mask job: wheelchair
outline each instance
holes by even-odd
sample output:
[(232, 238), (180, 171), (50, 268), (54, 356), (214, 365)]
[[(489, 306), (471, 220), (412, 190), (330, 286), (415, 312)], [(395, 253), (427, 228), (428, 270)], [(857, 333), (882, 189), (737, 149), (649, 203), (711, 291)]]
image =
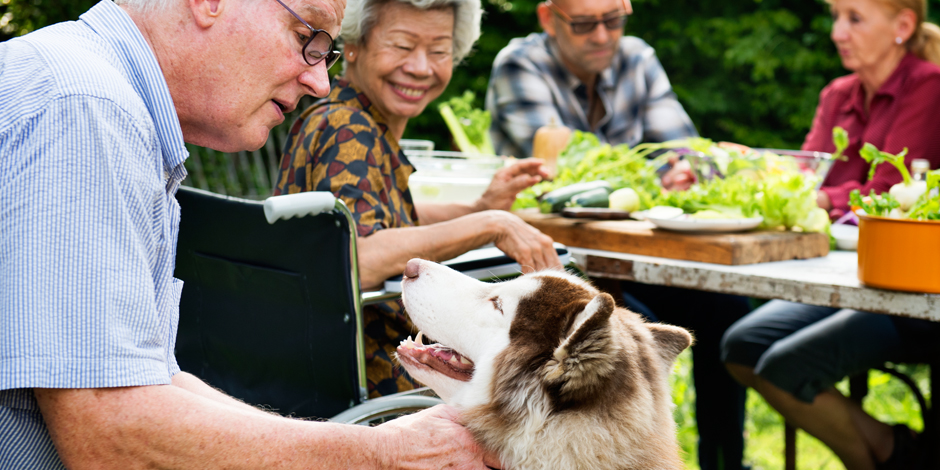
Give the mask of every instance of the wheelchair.
[[(182, 370), (192, 373), (229, 395), (285, 416), (322, 419), (359, 424), (375, 424), (443, 402), (426, 388), (374, 399), (367, 398), (362, 311), (364, 296), (360, 290), (356, 248), (356, 226), (346, 205), (328, 192), (313, 192), (273, 197), (263, 202), (224, 196), (184, 186), (176, 194), (182, 213), (177, 247), (175, 277), (184, 281), (175, 354)], [(385, 294), (371, 299), (377, 302), (391, 297)]]

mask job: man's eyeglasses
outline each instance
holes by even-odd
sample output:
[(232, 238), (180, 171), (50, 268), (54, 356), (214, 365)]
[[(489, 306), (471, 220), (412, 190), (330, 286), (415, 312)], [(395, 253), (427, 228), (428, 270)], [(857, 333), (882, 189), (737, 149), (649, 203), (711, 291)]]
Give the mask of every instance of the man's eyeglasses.
[(325, 30), (313, 28), (303, 19), (280, 0), (275, 0), (281, 5), (311, 31), (311, 34), (304, 44), (302, 50), (302, 54), (306, 63), (312, 67), (325, 60), (328, 71), (338, 60), (341, 56), (342, 52), (338, 50), (334, 50), (335, 43), (331, 35)]
[(592, 32), (602, 22), (607, 30), (614, 31), (623, 28), (627, 21), (629, 15), (626, 11), (626, 2), (624, 1), (624, 12), (618, 12), (607, 15), (599, 20), (576, 21), (574, 20), (550, 0), (546, 0), (546, 5), (566, 23), (570, 26), (573, 34), (582, 35)]

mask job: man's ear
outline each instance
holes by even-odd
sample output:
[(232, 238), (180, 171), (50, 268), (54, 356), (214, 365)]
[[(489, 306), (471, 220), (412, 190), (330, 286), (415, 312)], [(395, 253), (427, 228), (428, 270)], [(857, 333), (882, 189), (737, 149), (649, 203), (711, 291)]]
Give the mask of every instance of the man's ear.
[(229, 0), (189, 0), (189, 7), (197, 24), (201, 27), (208, 27), (215, 23), (222, 13)]
[(550, 36), (554, 38), (556, 34), (554, 22), (552, 17), (553, 13), (546, 3), (542, 2), (537, 7), (537, 15), (542, 29)]

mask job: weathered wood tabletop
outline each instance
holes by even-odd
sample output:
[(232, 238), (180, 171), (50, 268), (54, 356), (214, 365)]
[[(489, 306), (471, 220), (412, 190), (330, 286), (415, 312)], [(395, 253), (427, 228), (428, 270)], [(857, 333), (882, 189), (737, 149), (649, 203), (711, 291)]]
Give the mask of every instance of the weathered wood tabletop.
[(857, 256), (856, 252), (834, 251), (824, 257), (733, 266), (587, 249), (569, 246), (573, 259), (588, 275), (599, 278), (629, 280), (649, 284), (665, 285), (769, 299), (779, 299), (810, 304), (852, 309), (940, 321), (940, 295), (885, 290), (867, 287), (860, 284), (857, 277)]
[(551, 237), (557, 242), (570, 246), (616, 252), (729, 265), (738, 265), (795, 259), (804, 259), (825, 256), (829, 250), (829, 240), (825, 234), (772, 231), (754, 231), (738, 233), (687, 233), (656, 229), (651, 222), (628, 220), (606, 221), (564, 218), (554, 214), (542, 214), (535, 210), (529, 209), (515, 212), (525, 221)]

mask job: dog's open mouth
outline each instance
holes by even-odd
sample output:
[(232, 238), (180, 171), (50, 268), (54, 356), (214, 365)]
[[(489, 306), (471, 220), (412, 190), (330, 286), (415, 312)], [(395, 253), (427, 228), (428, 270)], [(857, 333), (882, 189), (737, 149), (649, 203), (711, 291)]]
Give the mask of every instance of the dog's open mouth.
[(401, 342), (397, 349), (399, 360), (410, 362), (415, 365), (428, 367), (455, 380), (464, 381), (469, 381), (472, 377), (474, 366), (473, 362), (450, 348), (437, 343), (427, 345), (423, 344), (424, 334), (420, 331), (413, 342), (410, 336)]

